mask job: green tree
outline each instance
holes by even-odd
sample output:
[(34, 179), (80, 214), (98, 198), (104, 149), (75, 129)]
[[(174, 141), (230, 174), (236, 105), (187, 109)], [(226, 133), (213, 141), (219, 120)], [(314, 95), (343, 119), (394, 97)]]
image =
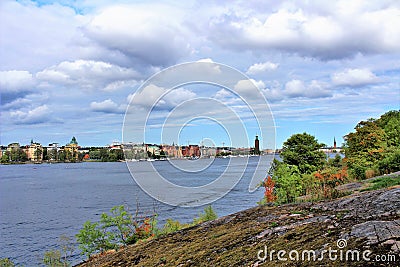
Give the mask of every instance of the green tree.
[(376, 122), (378, 126), (384, 130), (386, 136), (385, 137), (386, 142), (388, 148), (393, 147), (399, 148), (400, 144), (400, 111), (389, 111), (381, 116)]
[(93, 253), (98, 252), (103, 252), (109, 249), (115, 248), (115, 246), (110, 240), (110, 235), (107, 234), (105, 227), (100, 227), (98, 223), (91, 223), (90, 221), (86, 221), (83, 226), (83, 227), (76, 236), (79, 243), (78, 248), (81, 250), (81, 254), (85, 255), (89, 258)]
[(120, 244), (127, 245), (127, 244), (136, 242), (135, 233), (135, 229), (132, 215), (126, 210), (124, 205), (122, 205), (113, 207), (110, 211), (111, 215), (104, 213), (101, 216), (101, 222), (104, 227), (111, 228), (113, 242)]
[(36, 148), (35, 152), (34, 152), (36, 160), (36, 161), (40, 161), (42, 157), (42, 151), (43, 153), (42, 149), (38, 148)]
[(290, 203), (295, 202), (297, 197), (301, 195), (303, 190), (302, 185), (302, 176), (297, 166), (288, 164), (274, 160), (272, 174), (272, 178), (275, 183), (275, 187), (277, 199), (278, 203)]
[(323, 148), (324, 144), (318, 143), (314, 136), (310, 135), (306, 133), (300, 134), (294, 134), (283, 143), (282, 151), (280, 156), (285, 164), (297, 166), (300, 173), (311, 173), (323, 167), (324, 163), (326, 162), (326, 158), (325, 154), (318, 149)]
[(1, 159), (1, 163), (6, 163), (10, 161), (10, 153), (11, 152), (7, 151), (2, 155)]
[(64, 150), (63, 150), (59, 152), (58, 155), (58, 160), (62, 162), (65, 161), (66, 161), (66, 154)]
[(101, 159), (100, 151), (97, 149), (92, 149), (94, 150), (90, 150), (89, 153), (90, 159), (99, 160)]

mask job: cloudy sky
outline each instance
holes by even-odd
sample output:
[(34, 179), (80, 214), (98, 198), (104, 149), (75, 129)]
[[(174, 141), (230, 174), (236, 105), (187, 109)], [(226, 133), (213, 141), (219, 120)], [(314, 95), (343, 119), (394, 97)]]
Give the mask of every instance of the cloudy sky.
[[(352, 131), (357, 122), (380, 115), (387, 111), (400, 108), (400, 1), (372, 1), (217, 1), (111, 1), (101, 0), (19, 1), (1, 0), (0, 5), (0, 79), (1, 101), (1, 144), (6, 145), (11, 142), (26, 144), (32, 139), (45, 144), (52, 142), (67, 143), (74, 135), (82, 146), (105, 145), (121, 139), (121, 130), (126, 109), (138, 87), (152, 75), (165, 68), (180, 63), (195, 61), (219, 62), (231, 66), (248, 75), (260, 89), (269, 103), (276, 123), (276, 146), (280, 147), (291, 134), (305, 131), (316, 136), (323, 143), (332, 144), (334, 136), (341, 144), (342, 136)], [(169, 94), (163, 103), (179, 103), (201, 95), (194, 89), (186, 86)], [(209, 132), (217, 145), (227, 141), (215, 126), (204, 125), (201, 132)], [(216, 97), (223, 103), (229, 102), (230, 96), (218, 87), (206, 92)], [(198, 142), (199, 136), (185, 136), (182, 140), (189, 139)], [(145, 97), (135, 105), (147, 105)], [(200, 107), (197, 114), (203, 113)]]

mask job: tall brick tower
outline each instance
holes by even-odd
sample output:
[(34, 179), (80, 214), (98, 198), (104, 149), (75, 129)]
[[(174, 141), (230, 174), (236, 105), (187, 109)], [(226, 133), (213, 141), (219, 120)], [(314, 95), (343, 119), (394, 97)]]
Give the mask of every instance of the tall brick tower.
[(334, 138), (334, 149), (338, 148), (337, 147), (335, 137)]
[(254, 153), (254, 154), (259, 155), (260, 155), (259, 142), (258, 135), (256, 135), (255, 138)]

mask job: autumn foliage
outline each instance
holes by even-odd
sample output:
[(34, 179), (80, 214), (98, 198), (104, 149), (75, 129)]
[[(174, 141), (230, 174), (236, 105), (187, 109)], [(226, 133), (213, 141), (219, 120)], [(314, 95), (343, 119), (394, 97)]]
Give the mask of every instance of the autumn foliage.
[(323, 198), (327, 199), (328, 198), (332, 198), (336, 197), (337, 193), (335, 187), (339, 185), (344, 183), (348, 178), (347, 167), (345, 166), (341, 168), (340, 169), (332, 167), (327, 167), (319, 171), (314, 173), (314, 176), (316, 180), (320, 187), (320, 193), (322, 190), (323, 196)]
[(265, 202), (269, 203), (274, 202), (277, 198), (275, 194), (274, 193), (275, 183), (272, 179), (271, 176), (268, 176), (263, 182), (263, 186), (265, 190), (264, 192), (264, 196)]

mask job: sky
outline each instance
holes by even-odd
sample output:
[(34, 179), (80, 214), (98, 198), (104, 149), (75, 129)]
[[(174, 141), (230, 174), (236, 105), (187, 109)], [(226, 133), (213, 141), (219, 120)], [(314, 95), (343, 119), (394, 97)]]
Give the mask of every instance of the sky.
[[(292, 134), (306, 132), (312, 134), (322, 143), (332, 145), (335, 137), (339, 145), (343, 142), (342, 137), (352, 131), (359, 121), (378, 117), (387, 111), (400, 109), (400, 10), (400, 1), (372, 1), (350, 0), (340, 1), (154, 1), (103, 0), (19, 1), (1, 0), (0, 5), (0, 40), (1, 146), (16, 141), (26, 145), (32, 140), (45, 144), (55, 142), (66, 144), (74, 135), (81, 146), (103, 146), (122, 139), (122, 129), (126, 112), (133, 107), (137, 110), (146, 109), (156, 94), (166, 92), (165, 98), (151, 116), (155, 118), (153, 128), (160, 124), (174, 108), (193, 99), (207, 97), (219, 100), (219, 105), (194, 105), (178, 111), (188, 118), (180, 126), (178, 134), (163, 141), (183, 144), (198, 143), (205, 138), (216, 145), (231, 144), (230, 135), (237, 135), (236, 131), (228, 133), (225, 123), (205, 116), (206, 112), (218, 114), (218, 107), (233, 108), (244, 120), (250, 140), (260, 132), (251, 126), (251, 121), (230, 91), (219, 86), (187, 85), (168, 92), (162, 87), (149, 87), (145, 94), (139, 94), (138, 89), (149, 78), (168, 67), (187, 62), (214, 62), (230, 66), (248, 76), (265, 98), (274, 119), (274, 133), (263, 137), (273, 139), (277, 149)], [(257, 97), (239, 83), (236, 88), (246, 100), (252, 101)], [(147, 142), (161, 142), (156, 134), (149, 134)], [(129, 117), (141, 116), (132, 110)], [(143, 140), (128, 140), (123, 141), (141, 142)], [(194, 113), (198, 119), (190, 120)], [(246, 142), (233, 144), (246, 146)]]

